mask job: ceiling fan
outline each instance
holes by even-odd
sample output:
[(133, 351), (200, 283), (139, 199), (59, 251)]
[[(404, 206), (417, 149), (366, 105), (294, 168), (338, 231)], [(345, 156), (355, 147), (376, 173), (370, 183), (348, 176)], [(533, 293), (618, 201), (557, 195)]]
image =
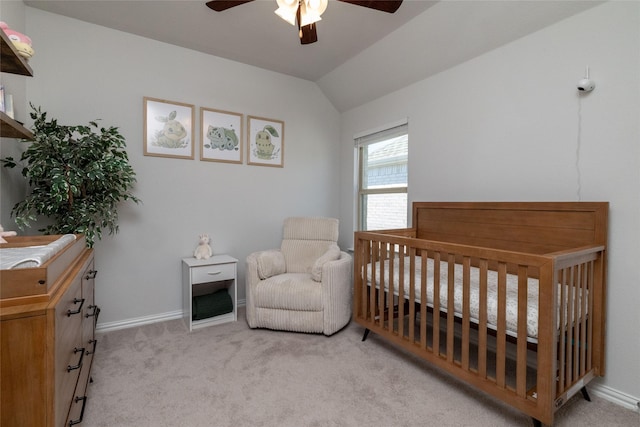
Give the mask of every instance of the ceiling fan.
[[(329, 0), (276, 0), (279, 8), (274, 12), (286, 21), (293, 25), (297, 25), (301, 44), (309, 44), (317, 41), (317, 34), (316, 25), (317, 21), (321, 20), (321, 15), (325, 10)], [(336, 0), (342, 2), (377, 10), (389, 13), (394, 13), (400, 6), (403, 0)], [(217, 12), (221, 12), (233, 7), (250, 2), (255, 0), (211, 0), (206, 2), (207, 6)]]

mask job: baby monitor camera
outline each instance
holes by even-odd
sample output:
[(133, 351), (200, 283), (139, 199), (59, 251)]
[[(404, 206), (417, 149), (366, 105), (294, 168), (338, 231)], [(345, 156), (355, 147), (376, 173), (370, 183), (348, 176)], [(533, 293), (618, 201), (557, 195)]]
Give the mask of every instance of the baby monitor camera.
[(586, 78), (582, 78), (578, 83), (577, 87), (579, 91), (589, 92), (595, 89), (595, 83), (593, 80)]
[(595, 82), (589, 78), (589, 69), (587, 66), (586, 70), (586, 74), (584, 78), (580, 80), (579, 81), (577, 85), (577, 89), (582, 92), (590, 92), (594, 90), (595, 88)]

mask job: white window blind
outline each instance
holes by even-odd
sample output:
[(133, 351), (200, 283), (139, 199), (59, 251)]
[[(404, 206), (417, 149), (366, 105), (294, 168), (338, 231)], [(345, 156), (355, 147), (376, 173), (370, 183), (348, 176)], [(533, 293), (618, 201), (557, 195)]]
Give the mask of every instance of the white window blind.
[(358, 155), (358, 230), (375, 230), (397, 228), (405, 228), (407, 224), (408, 161), (408, 124), (405, 122), (398, 125), (356, 137), (355, 141)]

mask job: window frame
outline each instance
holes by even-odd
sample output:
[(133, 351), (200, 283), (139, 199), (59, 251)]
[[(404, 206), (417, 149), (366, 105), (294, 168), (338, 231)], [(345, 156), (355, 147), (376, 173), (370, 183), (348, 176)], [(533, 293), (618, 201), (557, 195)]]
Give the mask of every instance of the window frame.
[[(397, 194), (408, 194), (408, 170), (407, 173), (407, 184), (404, 186), (399, 186), (379, 188), (364, 188), (365, 176), (365, 164), (366, 160), (365, 148), (372, 144), (404, 135), (406, 135), (408, 145), (408, 123), (405, 119), (404, 121), (378, 129), (380, 130), (366, 132), (354, 137), (357, 159), (357, 184), (356, 207), (357, 212), (356, 223), (356, 230), (363, 231), (366, 220), (365, 216), (368, 211), (366, 204), (367, 196), (372, 195)], [(405, 218), (408, 222), (408, 199)], [(408, 152), (407, 154), (407, 168), (408, 166)]]

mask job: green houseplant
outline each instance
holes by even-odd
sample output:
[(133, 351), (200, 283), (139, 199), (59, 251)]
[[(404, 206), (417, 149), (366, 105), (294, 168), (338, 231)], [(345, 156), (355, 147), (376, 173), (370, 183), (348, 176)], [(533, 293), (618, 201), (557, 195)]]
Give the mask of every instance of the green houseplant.
[(23, 229), (40, 216), (46, 216), (52, 223), (39, 231), (47, 234), (84, 233), (89, 247), (101, 238), (103, 229), (113, 234), (118, 232), (117, 204), (122, 201), (130, 200), (136, 203), (141, 201), (130, 192), (137, 176), (128, 162), (125, 140), (116, 127), (101, 128), (93, 121), (86, 125), (67, 126), (61, 125), (54, 119), (47, 121), (47, 113), (31, 104), (31, 117), (34, 121), (33, 127), (34, 139), (22, 154), (19, 163), (10, 156), (0, 160), (5, 167), (13, 168), (19, 165), (30, 186), (30, 194), (14, 206), (11, 213), (15, 216), (18, 227)]

